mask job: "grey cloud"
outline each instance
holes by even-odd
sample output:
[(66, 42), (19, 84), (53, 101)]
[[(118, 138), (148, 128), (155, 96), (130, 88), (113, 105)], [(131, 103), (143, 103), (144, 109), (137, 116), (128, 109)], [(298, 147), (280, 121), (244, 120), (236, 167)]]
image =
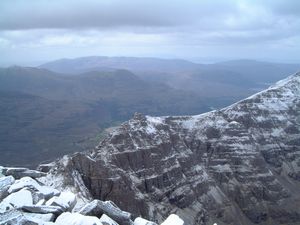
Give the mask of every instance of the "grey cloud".
[(86, 1), (72, 1), (68, 0), (56, 1), (5, 1), (0, 3), (0, 29), (7, 30), (28, 29), (51, 28), (103, 28), (129, 26), (170, 26), (175, 22), (174, 18), (166, 16), (167, 12), (166, 8), (158, 6), (157, 4), (149, 3), (141, 5), (140, 1), (94, 1), (90, 0)]
[[(0, 29), (5, 30), (30, 29), (49, 28), (104, 28), (132, 26), (161, 27), (169, 27), (190, 24), (197, 22), (201, 23), (202, 20), (207, 20), (208, 17), (213, 18), (219, 18), (236, 10), (236, 5), (235, 1), (227, 0), (217, 0), (218, 5), (213, 4), (207, 0), (203, 1), (191, 0), (187, 1), (173, 0), (147, 0), (143, 1), (139, 0), (130, 0), (126, 1), (122, 0), (99, 1), (95, 0), (79, 1), (63, 0), (57, 1), (43, 0), (45, 1), (23, 0), (2, 0), (0, 3)], [(213, 26), (213, 22), (209, 25)]]
[[(82, 1), (66, 0), (44, 0), (40, 1), (32, 0), (0, 0), (0, 30), (19, 30), (42, 29), (81, 29), (115, 30), (126, 31), (141, 33), (166, 33), (170, 32), (197, 33), (200, 31), (247, 31), (252, 32), (269, 29), (279, 30), (283, 27), (295, 30), (299, 30), (300, 12), (297, 16), (300, 6), (300, 1), (294, 0), (213, 0), (190, 0), (186, 1), (178, 0), (89, 0)], [(289, 15), (293, 15), (292, 20)]]
[[(300, 39), (300, 0), (294, 0), (158, 0), (0, 0), (0, 49), (2, 53), (12, 58), (18, 55), (35, 54), (37, 59), (41, 57), (40, 52), (45, 52), (45, 57), (74, 57), (82, 55), (97, 55), (101, 54), (112, 55), (118, 54), (139, 56), (139, 54), (155, 56), (182, 54), (182, 58), (188, 55), (209, 54), (244, 54), (240, 57), (247, 58), (246, 54), (259, 56), (263, 50), (265, 54), (272, 49), (272, 57), (278, 49), (279, 55), (285, 49), (287, 55), (289, 51), (292, 57), (298, 57), (296, 52), (300, 50), (298, 46)], [(199, 48), (206, 52), (199, 53)]]
[(264, 0), (266, 1), (261, 1), (257, 3), (263, 5), (263, 7), (267, 7), (275, 14), (279, 16), (280, 15), (288, 16), (288, 15), (292, 16), (299, 17), (300, 13), (300, 1), (298, 0)]

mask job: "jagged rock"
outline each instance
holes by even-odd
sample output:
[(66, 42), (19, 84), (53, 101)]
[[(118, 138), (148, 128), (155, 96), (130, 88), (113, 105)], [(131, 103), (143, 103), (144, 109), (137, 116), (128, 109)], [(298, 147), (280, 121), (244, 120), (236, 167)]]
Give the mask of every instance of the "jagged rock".
[(81, 214), (77, 213), (74, 213), (66, 212), (64, 213), (63, 213), (56, 219), (55, 224), (60, 225), (67, 225), (65, 224), (72, 225), (103, 225), (97, 217), (93, 216), (85, 216)]
[(158, 225), (156, 223), (149, 221), (140, 217), (137, 217), (134, 221), (134, 225)]
[(6, 176), (4, 177), (0, 177), (0, 201), (8, 195), (8, 190), (9, 188), (15, 181), (14, 177), (10, 176)]
[(100, 218), (100, 222), (104, 225), (119, 225), (118, 223), (109, 217), (105, 214), (103, 214)]
[(59, 196), (55, 196), (48, 200), (45, 205), (50, 206), (57, 206), (61, 207), (64, 211), (72, 211), (76, 203), (76, 198), (74, 194), (70, 192), (61, 192)]
[(86, 215), (90, 215), (99, 217), (103, 214), (106, 214), (111, 218), (117, 222), (123, 225), (130, 225), (134, 223), (131, 220), (131, 214), (127, 212), (123, 211), (114, 204), (113, 202), (109, 201), (105, 201), (105, 202), (98, 200), (93, 200), (93, 201), (85, 205), (79, 212), (81, 214)]
[(38, 205), (44, 204), (46, 200), (45, 201), (45, 196), (41, 193), (37, 191), (30, 189), (28, 190), (31, 192), (33, 200), (33, 204), (35, 205), (40, 204)]
[[(19, 191), (11, 194), (6, 197), (0, 204), (0, 205), (4, 204), (5, 205), (13, 205), (11, 206), (18, 208), (16, 207), (21, 207), (25, 205), (32, 205), (33, 202), (31, 192), (25, 189), (23, 189)], [(0, 208), (2, 208), (1, 205)]]
[(0, 214), (0, 225), (38, 225), (42, 224), (42, 221), (32, 218), (27, 218), (20, 212), (16, 210), (11, 210), (4, 213)]
[(13, 185), (12, 184), (8, 190), (9, 193), (15, 192), (25, 187), (39, 191), (44, 197), (44, 198), (48, 199), (52, 197), (60, 194), (61, 193), (57, 190), (53, 188), (46, 186), (42, 186), (35, 180), (30, 177), (24, 177), (19, 180), (17, 180)]
[(38, 178), (46, 175), (46, 173), (34, 170), (31, 170), (27, 168), (19, 168), (7, 167), (3, 167), (2, 169), (2, 173), (6, 176), (12, 175), (15, 179), (21, 179), (19, 178), (25, 177)]
[(26, 206), (21, 206), (23, 207), (19, 208), (25, 212), (35, 213), (46, 214), (52, 213), (57, 215), (63, 213), (64, 211), (61, 207), (57, 206), (51, 206), (39, 205), (41, 206), (33, 205), (28, 205)]
[(160, 225), (183, 225), (184, 223), (184, 221), (178, 216), (174, 214), (172, 214)]
[(88, 215), (100, 217), (103, 213), (101, 209), (98, 205), (98, 202), (101, 200), (93, 200), (92, 202), (88, 203), (82, 207), (79, 211), (80, 214), (84, 215)]

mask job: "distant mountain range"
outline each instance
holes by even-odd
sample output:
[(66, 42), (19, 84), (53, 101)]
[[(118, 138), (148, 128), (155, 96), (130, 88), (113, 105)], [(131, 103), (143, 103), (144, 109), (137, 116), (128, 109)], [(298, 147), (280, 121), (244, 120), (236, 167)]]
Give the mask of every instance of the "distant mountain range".
[(209, 96), (211, 97), (226, 96), (230, 97), (237, 96), (241, 99), (251, 94), (255, 93), (258, 89), (262, 90), (278, 80), (283, 79), (287, 74), (291, 74), (300, 70), (300, 64), (290, 64), (262, 62), (251, 60), (239, 60), (223, 62), (212, 64), (199, 64), (190, 62), (185, 60), (173, 59), (143, 58), (127, 57), (113, 57), (93, 56), (73, 59), (63, 59), (47, 63), (39, 67), (61, 73), (73, 74), (72, 75), (90, 71), (109, 71), (117, 69), (125, 69), (131, 71), (144, 80), (163, 83), (177, 89), (191, 91), (206, 97)]
[(136, 111), (153, 116), (174, 115), (191, 115), (209, 111), (216, 108), (221, 108), (247, 96), (288, 74), (295, 72), (300, 66), (292, 64), (276, 64), (244, 60), (204, 65), (182, 60), (170, 60), (151, 58), (112, 57), (86, 57), (74, 59), (64, 59), (44, 64), (37, 68), (16, 66), (7, 68), (0, 68), (0, 119), (1, 128), (0, 135), (0, 164), (32, 166), (44, 160), (53, 159), (64, 154), (91, 148), (98, 142), (104, 130), (130, 118)]

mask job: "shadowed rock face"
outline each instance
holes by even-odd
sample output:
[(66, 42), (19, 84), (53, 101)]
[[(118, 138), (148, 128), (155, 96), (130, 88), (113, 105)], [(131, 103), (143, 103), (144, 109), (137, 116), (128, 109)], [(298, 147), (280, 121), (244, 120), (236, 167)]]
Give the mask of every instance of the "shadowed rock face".
[(210, 224), (214, 222), (221, 224), (300, 224), (300, 74), (298, 73), (280, 82), (266, 90), (221, 110), (195, 116), (165, 117), (150, 117), (137, 114), (130, 120), (114, 131), (92, 152), (70, 156), (64, 163), (64, 174), (70, 178), (69, 182), (73, 182), (74, 178), (70, 174), (78, 173), (92, 196), (104, 200), (112, 200), (123, 209), (137, 215), (159, 222), (169, 214), (174, 211), (188, 224)]

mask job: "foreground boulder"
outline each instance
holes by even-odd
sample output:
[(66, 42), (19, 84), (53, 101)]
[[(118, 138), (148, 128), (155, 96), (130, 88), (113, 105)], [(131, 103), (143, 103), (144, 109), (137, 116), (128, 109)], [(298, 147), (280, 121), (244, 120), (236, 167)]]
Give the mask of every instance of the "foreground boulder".
[(31, 170), (27, 168), (20, 168), (6, 167), (2, 167), (2, 174), (6, 176), (12, 176), (16, 179), (21, 179), (19, 178), (25, 177), (38, 178), (46, 175), (46, 173), (34, 170)]
[(172, 214), (160, 225), (183, 225), (184, 223), (185, 222), (181, 219), (180, 218), (180, 217), (174, 214)]
[(149, 221), (140, 217), (137, 217), (134, 221), (134, 225), (158, 225), (156, 223)]
[(5, 177), (0, 177), (0, 201), (2, 201), (2, 199), (6, 197), (9, 193), (8, 192), (9, 187), (15, 182), (15, 180), (13, 176), (3, 176)]
[(72, 211), (76, 203), (76, 198), (74, 194), (70, 192), (61, 192), (59, 196), (55, 196), (53, 197), (45, 203), (45, 205), (50, 206), (57, 206), (61, 208), (65, 211)]
[[(85, 202), (88, 202), (88, 199), (82, 196), (79, 197), (80, 192), (76, 192), (76, 188), (72, 187), (67, 190), (75, 190), (75, 194), (70, 191), (63, 191), (61, 192), (54, 188), (43, 184), (44, 183), (31, 177), (23, 177), (17, 180), (12, 175), (0, 177), (0, 192), (3, 199), (0, 203), (0, 225), (85, 225), (157, 225), (157, 224), (139, 217), (135, 221), (135, 223), (132, 222), (130, 213), (123, 211), (111, 201), (106, 201), (94, 200), (89, 203), (84, 205)], [(24, 171), (24, 168), (13, 168), (14, 173)], [(51, 182), (52, 177), (47, 180)], [(76, 212), (80, 208), (80, 213)], [(53, 183), (61, 183), (57, 181)], [(83, 184), (79, 182), (80, 186)]]
[(30, 177), (24, 177), (19, 180), (17, 180), (13, 185), (12, 184), (8, 190), (9, 193), (12, 193), (17, 191), (21, 189), (26, 187), (37, 191), (43, 195), (45, 199), (48, 199), (52, 197), (60, 194), (61, 193), (57, 190), (53, 188), (45, 186), (40, 185), (37, 181)]
[(4, 213), (0, 214), (0, 225), (40, 225), (44, 222), (38, 219), (27, 217), (19, 211), (15, 210), (11, 210)]
[(105, 201), (105, 202), (98, 200), (93, 200), (93, 201), (84, 206), (79, 212), (80, 214), (85, 215), (99, 216), (103, 214), (106, 214), (111, 218), (117, 222), (123, 225), (130, 225), (134, 223), (131, 219), (131, 214), (127, 212), (123, 211), (114, 204), (113, 202), (109, 201)]
[(27, 205), (32, 205), (33, 201), (31, 192), (30, 191), (26, 189), (23, 189), (19, 191), (11, 194), (4, 199), (3, 200), (0, 204), (8, 204), (13, 205), (11, 206), (18, 208), (16, 207), (21, 207)]
[(37, 213), (30, 213), (22, 212), (23, 215), (27, 218), (34, 219), (32, 220), (37, 220), (45, 222), (50, 222), (54, 221), (55, 217), (56, 218), (54, 214), (52, 213), (45, 214)]
[(99, 218), (92, 216), (84, 216), (78, 213), (74, 213), (66, 212), (67, 213), (63, 213), (56, 219), (55, 224), (60, 225), (104, 225), (100, 222)]
[(57, 206), (53, 206), (39, 205), (41, 206), (33, 205), (28, 205), (26, 206), (22, 206), (20, 209), (23, 211), (32, 213), (36, 213), (47, 214), (52, 213), (58, 215), (65, 211), (61, 207)]
[(105, 225), (120, 225), (118, 223), (109, 217), (105, 214), (103, 214), (100, 219), (100, 222), (104, 223), (102, 224)]

